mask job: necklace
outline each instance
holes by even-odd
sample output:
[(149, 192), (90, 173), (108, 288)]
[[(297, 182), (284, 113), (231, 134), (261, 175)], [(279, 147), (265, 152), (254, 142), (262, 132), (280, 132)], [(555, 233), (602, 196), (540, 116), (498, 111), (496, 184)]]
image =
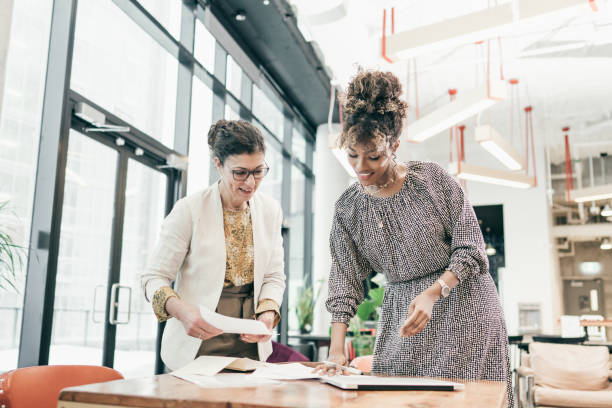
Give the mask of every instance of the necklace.
[(388, 180), (384, 183), (379, 185), (375, 184), (364, 186), (363, 187), (365, 191), (373, 195), (381, 192), (391, 185), (396, 181), (396, 170), (395, 172), (396, 163), (394, 162), (393, 166), (391, 169), (391, 174)]

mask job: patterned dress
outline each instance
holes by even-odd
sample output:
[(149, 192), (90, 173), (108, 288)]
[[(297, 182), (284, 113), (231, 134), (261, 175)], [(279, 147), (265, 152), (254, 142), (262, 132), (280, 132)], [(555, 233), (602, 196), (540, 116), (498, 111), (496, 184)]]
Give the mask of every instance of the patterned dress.
[[(368, 195), (358, 181), (349, 187), (337, 201), (330, 239), (332, 263), (326, 307), (332, 315), (332, 322), (349, 323), (364, 297), (363, 281), (373, 270), (385, 275), (387, 281), (375, 345), (372, 372), (384, 374), (506, 381), (508, 385), (508, 403), (512, 405), (511, 378), (509, 372), (508, 341), (503, 313), (493, 280), (488, 272), (488, 262), (478, 221), (462, 189), (448, 173), (435, 163), (408, 162), (406, 178), (400, 191), (390, 197), (379, 198)], [(420, 334), (406, 338), (400, 337), (399, 331), (406, 319), (409, 305), (414, 298), (435, 282), (448, 269), (455, 273), (460, 282), (447, 298), (441, 298), (434, 304), (431, 320)]]

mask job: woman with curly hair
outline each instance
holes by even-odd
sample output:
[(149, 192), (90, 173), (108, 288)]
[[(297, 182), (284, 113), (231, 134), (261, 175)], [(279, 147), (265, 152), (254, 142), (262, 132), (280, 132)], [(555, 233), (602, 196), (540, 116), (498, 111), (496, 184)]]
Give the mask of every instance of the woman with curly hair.
[(398, 162), (395, 158), (407, 106), (400, 98), (402, 85), (391, 72), (360, 71), (350, 84), (343, 101), (345, 118), (339, 143), (347, 152), (349, 161), (359, 180), (349, 187), (336, 202), (330, 241), (332, 263), (326, 307), (332, 315), (332, 329), (329, 359), (341, 366), (346, 364), (344, 344), (347, 327), (364, 297), (363, 281), (373, 271), (384, 274), (387, 281), (374, 351), (372, 372), (391, 375), (420, 376), (508, 381), (508, 402), (512, 401), (506, 328), (503, 313), (493, 280), (488, 272), (488, 262), (478, 221), (461, 187), (440, 165), (428, 162)]

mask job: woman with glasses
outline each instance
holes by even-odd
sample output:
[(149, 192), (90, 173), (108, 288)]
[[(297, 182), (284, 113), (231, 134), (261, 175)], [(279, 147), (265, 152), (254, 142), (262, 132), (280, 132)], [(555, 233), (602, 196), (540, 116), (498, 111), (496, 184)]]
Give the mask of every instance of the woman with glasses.
[(345, 337), (348, 325), (364, 297), (363, 281), (373, 271), (384, 274), (387, 281), (379, 320), (371, 371), (378, 374), (506, 381), (508, 389), (508, 405), (512, 406), (511, 378), (509, 374), (508, 341), (503, 313), (494, 283), (489, 273), (483, 238), (473, 209), (459, 184), (438, 164), (418, 161), (400, 162), (395, 159), (407, 107), (401, 96), (400, 81), (390, 72), (362, 71), (350, 82), (344, 102), (344, 121), (339, 145), (347, 150), (348, 160), (359, 179), (337, 199), (330, 238), (332, 262), (326, 306), (331, 315), (332, 326), (329, 359), (334, 365), (322, 366), (318, 370), (335, 372), (345, 363)]
[[(175, 370), (201, 355), (244, 357), (265, 361), (272, 352), (271, 335), (226, 334), (203, 319), (199, 305), (227, 316), (262, 321), (271, 331), (280, 319), (279, 309), (285, 287), (283, 244), (281, 234), (282, 214), (279, 202), (256, 191), (269, 170), (265, 160), (265, 144), (260, 131), (249, 122), (220, 120), (213, 125), (208, 134), (208, 142), (220, 180), (202, 191), (179, 200), (163, 223), (160, 237), (147, 269), (140, 277), (146, 299), (151, 302), (159, 322), (167, 321), (162, 340), (161, 356), (168, 369)], [(169, 285), (175, 280), (174, 290)]]

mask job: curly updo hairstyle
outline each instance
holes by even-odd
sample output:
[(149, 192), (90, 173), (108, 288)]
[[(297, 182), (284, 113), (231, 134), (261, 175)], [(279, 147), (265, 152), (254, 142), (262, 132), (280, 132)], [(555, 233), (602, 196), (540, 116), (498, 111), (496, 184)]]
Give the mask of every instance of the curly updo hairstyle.
[(214, 156), (218, 157), (222, 165), (228, 156), (243, 154), (245, 153), (250, 154), (260, 152), (265, 154), (265, 145), (263, 137), (260, 131), (255, 126), (248, 122), (243, 120), (220, 120), (212, 125), (208, 133), (208, 144)]
[(346, 93), (342, 98), (344, 117), (343, 129), (339, 139), (339, 147), (343, 148), (353, 144), (373, 145), (379, 148), (394, 144), (398, 139), (402, 129), (402, 125), (407, 113), (407, 103), (400, 99), (402, 88), (399, 80), (392, 72), (372, 71), (360, 70), (350, 83)]

